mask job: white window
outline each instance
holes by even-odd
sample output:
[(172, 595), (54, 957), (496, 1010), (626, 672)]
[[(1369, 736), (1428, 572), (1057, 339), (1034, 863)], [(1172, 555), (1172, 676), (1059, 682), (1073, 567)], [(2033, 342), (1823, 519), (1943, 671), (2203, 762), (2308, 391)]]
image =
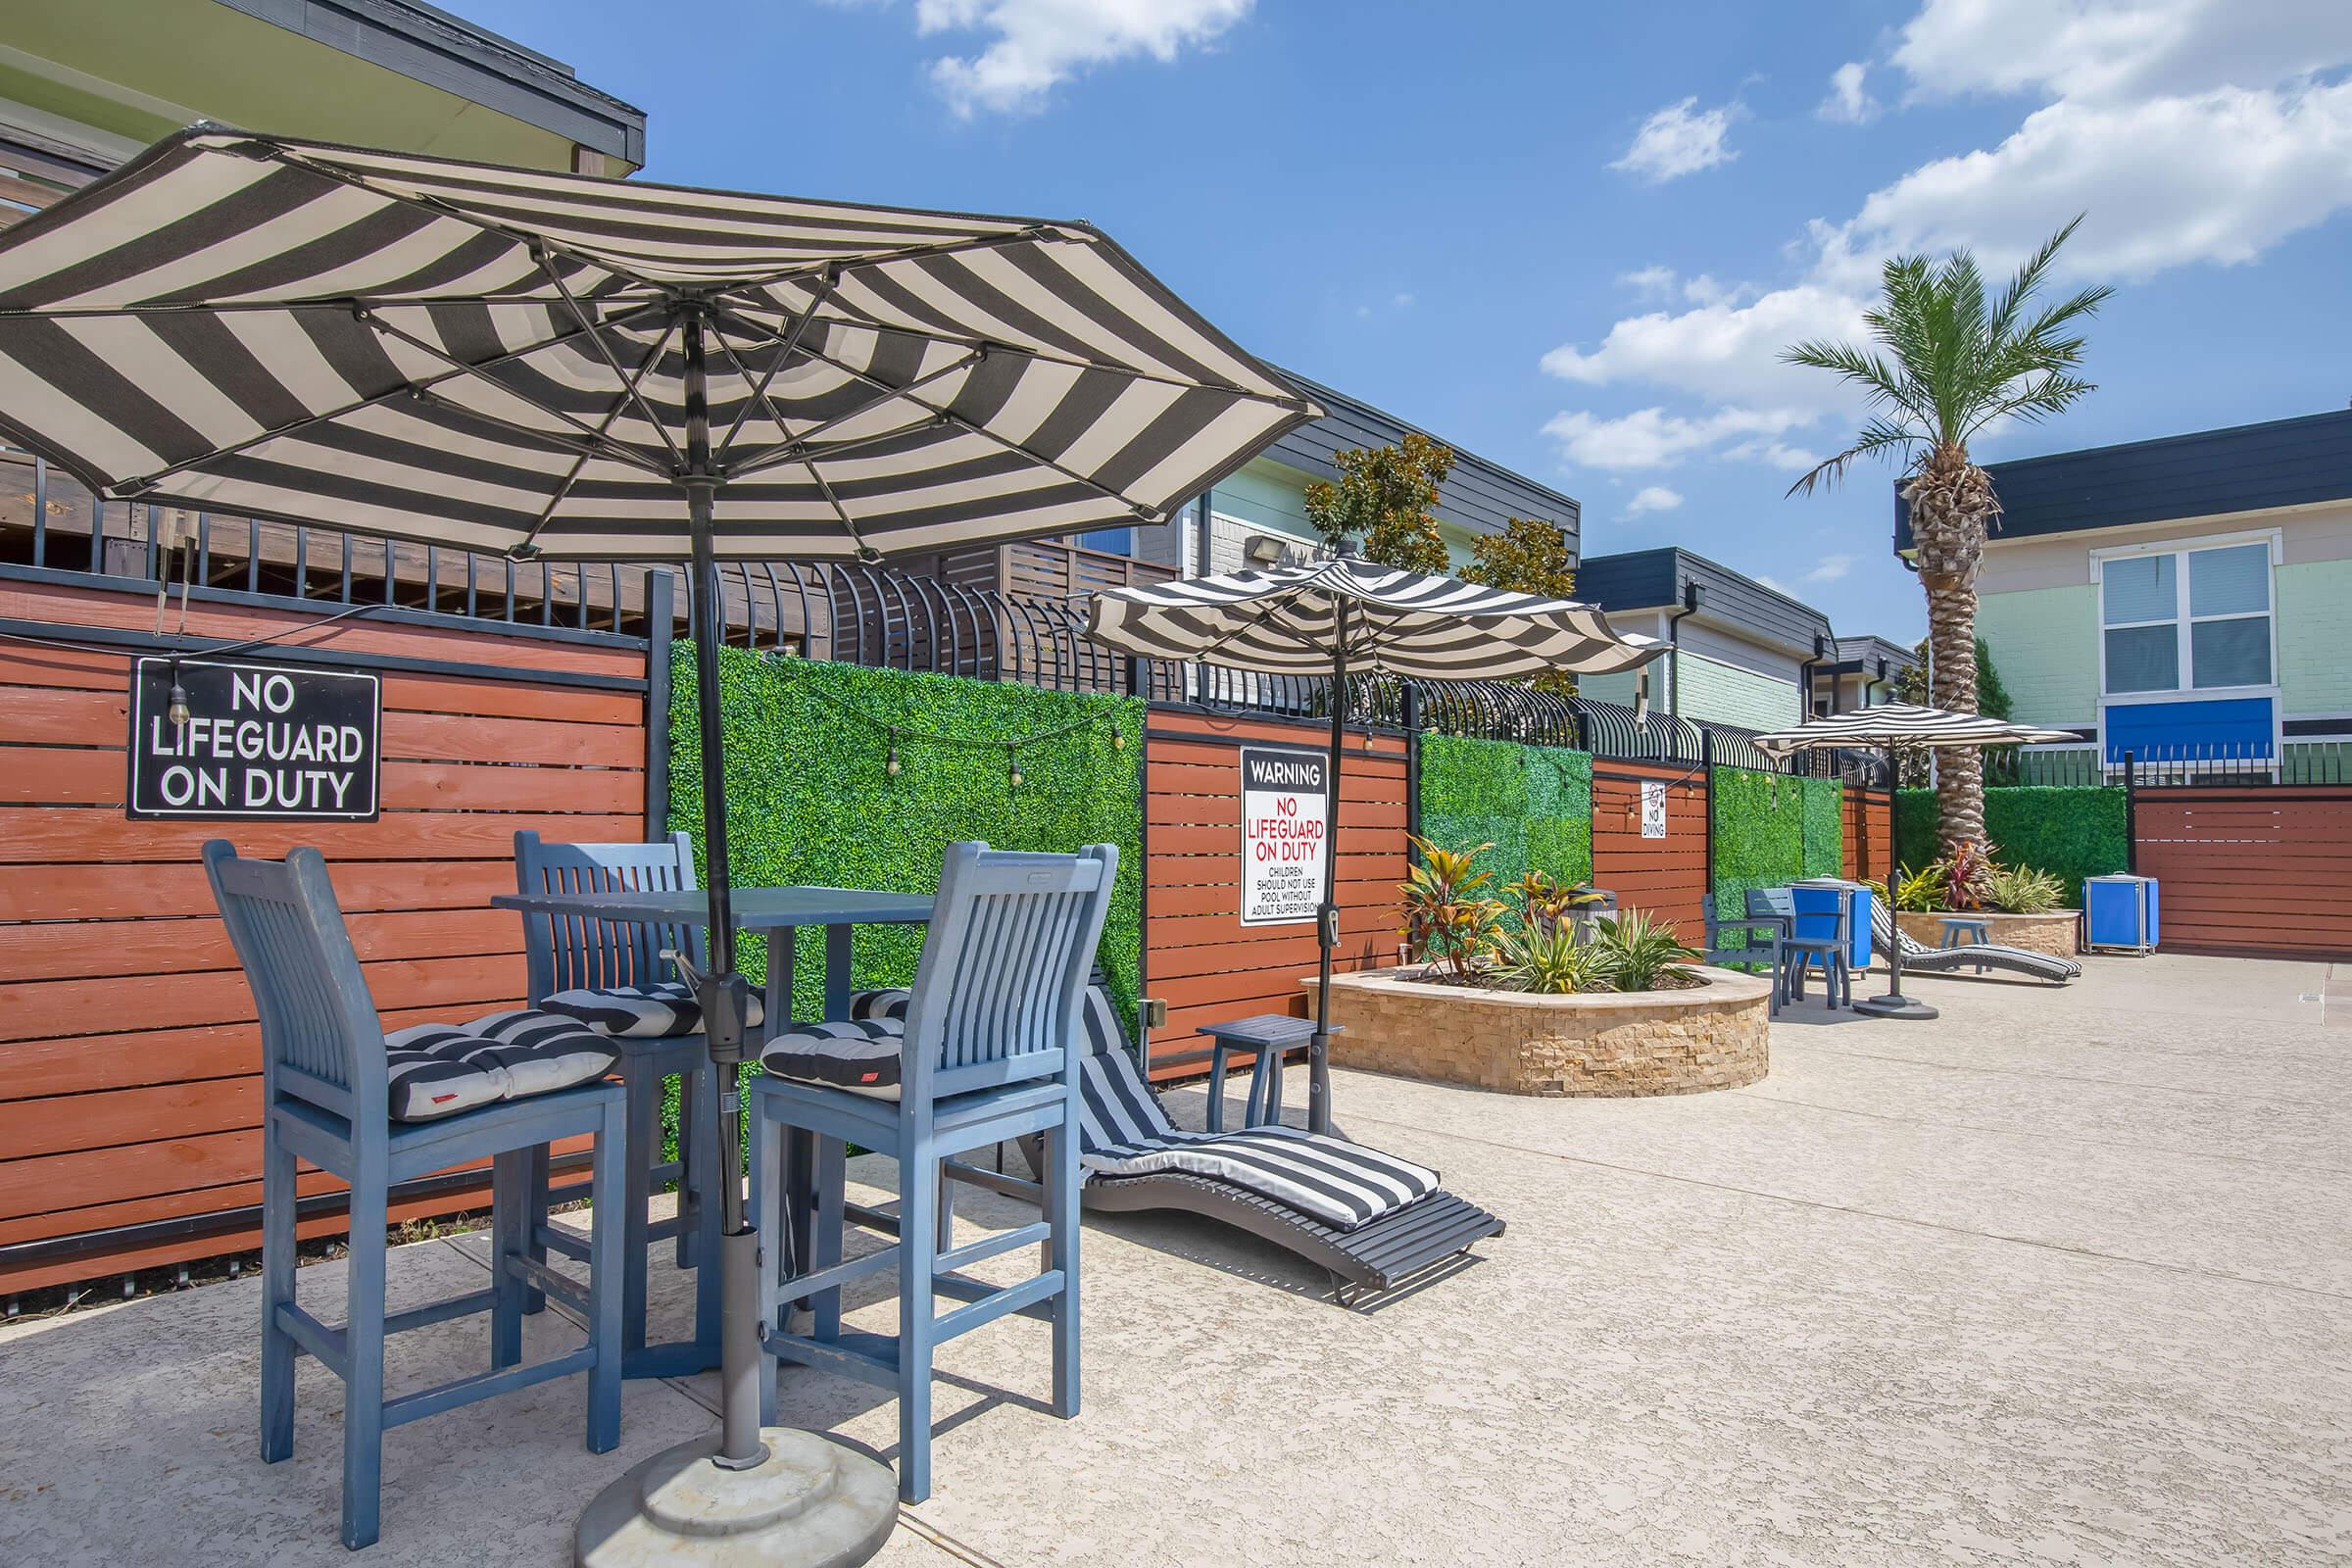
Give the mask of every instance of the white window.
[(2109, 556), (2100, 560), (2104, 690), (2110, 696), (2265, 687), (2273, 683), (2272, 631), (2272, 545), (2266, 540), (2153, 553)]

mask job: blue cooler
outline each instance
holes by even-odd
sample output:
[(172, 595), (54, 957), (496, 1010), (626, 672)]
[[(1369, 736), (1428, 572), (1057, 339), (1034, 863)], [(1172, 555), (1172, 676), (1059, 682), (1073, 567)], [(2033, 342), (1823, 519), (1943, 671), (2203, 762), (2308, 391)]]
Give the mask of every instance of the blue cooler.
[(1847, 962), (1856, 974), (1868, 969), (1873, 956), (1872, 928), (1873, 894), (1863, 883), (1826, 878), (1796, 882), (1789, 888), (1795, 916), (1792, 933), (1799, 938), (1824, 939), (1835, 935), (1837, 918), (1841, 908), (1846, 912), (1849, 941)]
[(2160, 938), (2160, 899), (2158, 882), (2151, 878), (2122, 874), (2088, 878), (2083, 880), (2082, 946), (2085, 952), (2131, 953), (2144, 956), (2155, 950)]

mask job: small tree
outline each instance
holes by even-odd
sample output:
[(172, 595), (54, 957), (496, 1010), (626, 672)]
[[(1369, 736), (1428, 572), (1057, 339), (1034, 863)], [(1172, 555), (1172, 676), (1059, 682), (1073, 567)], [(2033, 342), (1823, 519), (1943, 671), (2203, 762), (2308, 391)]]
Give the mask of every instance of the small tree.
[[(1503, 532), (1475, 539), (1471, 548), (1476, 561), (1459, 573), (1464, 580), (1485, 586), (1566, 599), (1573, 594), (1575, 574), (1564, 530), (1542, 518), (1507, 517)], [(1576, 692), (1575, 676), (1563, 671), (1548, 671), (1534, 677), (1531, 685), (1568, 697)]]
[(1327, 546), (1337, 550), (1344, 541), (1354, 540), (1365, 559), (1400, 568), (1431, 573), (1446, 573), (1451, 562), (1431, 511), (1455, 460), (1451, 449), (1418, 433), (1408, 433), (1398, 445), (1342, 451), (1334, 458), (1343, 474), (1339, 482), (1317, 481), (1305, 487), (1306, 517)]
[[(2006, 721), (2013, 718), (2013, 701), (1999, 675), (1986, 643), (1981, 636), (1975, 642), (1978, 675), (1978, 710), (1982, 715)], [(1924, 637), (1912, 650), (1913, 663), (1898, 672), (1892, 684), (1896, 701), (1932, 707), (1928, 667), (1929, 642)]]

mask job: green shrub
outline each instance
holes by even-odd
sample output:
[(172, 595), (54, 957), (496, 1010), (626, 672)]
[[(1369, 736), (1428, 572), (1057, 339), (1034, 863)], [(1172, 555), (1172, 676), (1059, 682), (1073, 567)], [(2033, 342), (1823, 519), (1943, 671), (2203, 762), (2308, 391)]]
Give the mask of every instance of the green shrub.
[(1742, 909), (1745, 893), (1751, 888), (1782, 886), (1805, 878), (1841, 876), (1843, 869), (1842, 827), (1842, 786), (1836, 780), (1791, 777), (1731, 767), (1716, 767), (1711, 776), (1710, 803), (1714, 839), (1714, 892), (1722, 908)]
[[(728, 648), (720, 659), (731, 866), (739, 886), (808, 884), (920, 893), (934, 892), (946, 845), (973, 838), (1003, 849), (1068, 852), (1095, 841), (1117, 844), (1121, 858), (1099, 955), (1124, 1017), (1132, 1015), (1140, 958), (1142, 703), (1131, 699), (1046, 691), (1021, 685), (769, 657)], [(669, 828), (691, 834), (704, 858), (700, 739), (691, 647), (680, 643), (672, 664)], [(859, 927), (854, 938), (853, 983), (863, 989), (910, 982), (926, 929), (913, 925)], [(817, 1017), (822, 992), (822, 936), (805, 931), (795, 964), (796, 1010)], [(1004, 741), (1078, 726), (1019, 750), (1023, 785), (1012, 789)], [(747, 937), (737, 960), (757, 984), (765, 978), (765, 943)], [(900, 773), (889, 774), (890, 725), (899, 725)], [(943, 734), (987, 744), (954, 746), (918, 739), (912, 732)]]
[(1431, 841), (1445, 845), (1493, 844), (1479, 863), (1494, 872), (1496, 885), (1518, 881), (1532, 870), (1541, 870), (1566, 886), (1587, 883), (1592, 879), (1592, 759), (1586, 754), (1568, 749), (1430, 734), (1422, 738), (1419, 783), (1420, 833)]
[[(2129, 855), (2126, 791), (2114, 786), (2015, 786), (1986, 789), (1986, 831), (2000, 862), (2050, 872), (2061, 883), (2060, 906), (2080, 906), (2082, 878), (2125, 871)], [(1932, 789), (1898, 790), (1894, 807), (1897, 863), (1922, 866), (1937, 858), (1935, 840), (1938, 817)]]

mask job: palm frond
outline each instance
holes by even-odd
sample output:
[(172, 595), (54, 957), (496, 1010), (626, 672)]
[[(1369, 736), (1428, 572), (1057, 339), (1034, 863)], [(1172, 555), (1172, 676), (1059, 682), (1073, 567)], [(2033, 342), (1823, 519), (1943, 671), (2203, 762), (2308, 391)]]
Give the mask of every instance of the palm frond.
[(1857, 460), (1895, 447), (1911, 450), (1924, 443), (1919, 434), (1890, 420), (1875, 417), (1865, 423), (1855, 442), (1842, 452), (1817, 465), (1791, 483), (1785, 496), (1810, 495), (1818, 487), (1826, 484), (1834, 487), (1842, 480), (1846, 467)]

